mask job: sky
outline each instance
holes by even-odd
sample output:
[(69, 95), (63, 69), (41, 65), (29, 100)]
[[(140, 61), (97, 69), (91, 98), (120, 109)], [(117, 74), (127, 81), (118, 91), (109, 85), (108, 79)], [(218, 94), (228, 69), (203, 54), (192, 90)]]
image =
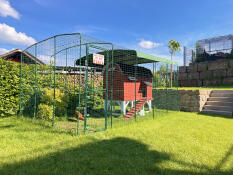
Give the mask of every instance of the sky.
[[(233, 34), (233, 0), (142, 0), (49, 0), (0, 0), (0, 54), (1, 54), (13, 49), (20, 48), (24, 49), (34, 43), (58, 34), (78, 32), (131, 49), (135, 49), (147, 53), (162, 57), (169, 58), (169, 52), (167, 46), (170, 38), (180, 42), (181, 46), (194, 47), (196, 41), (202, 39), (229, 34)], [(182, 51), (173, 58), (181, 65), (183, 62)]]

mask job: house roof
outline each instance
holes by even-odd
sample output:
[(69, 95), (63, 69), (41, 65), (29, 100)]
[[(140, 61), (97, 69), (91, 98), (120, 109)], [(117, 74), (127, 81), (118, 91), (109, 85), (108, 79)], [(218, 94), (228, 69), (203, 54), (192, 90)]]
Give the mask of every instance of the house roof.
[[(24, 51), (24, 52), (20, 49), (17, 49), (10, 51), (4, 54), (0, 55), (0, 57), (7, 60), (17, 56), (20, 58), (22, 52), (23, 56), (23, 62), (29, 64), (35, 64), (36, 62), (36, 57), (35, 57), (31, 54), (28, 52)], [(44, 63), (40, 60), (37, 57), (37, 64), (42, 65), (46, 64)]]

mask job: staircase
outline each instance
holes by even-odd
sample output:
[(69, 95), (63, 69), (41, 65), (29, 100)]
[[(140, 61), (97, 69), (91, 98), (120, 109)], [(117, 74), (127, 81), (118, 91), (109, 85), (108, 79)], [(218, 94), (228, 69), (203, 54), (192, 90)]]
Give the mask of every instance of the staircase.
[(207, 101), (204, 107), (203, 108), (202, 113), (213, 114), (223, 115), (228, 116), (233, 116), (233, 90), (213, 90), (210, 95), (210, 96)]
[[(139, 112), (140, 109), (145, 105), (148, 100), (152, 100), (151, 99), (143, 98), (139, 100), (136, 105), (136, 113)], [(126, 114), (126, 115), (122, 117), (126, 120), (127, 120), (131, 118), (135, 115), (135, 107), (132, 107)]]

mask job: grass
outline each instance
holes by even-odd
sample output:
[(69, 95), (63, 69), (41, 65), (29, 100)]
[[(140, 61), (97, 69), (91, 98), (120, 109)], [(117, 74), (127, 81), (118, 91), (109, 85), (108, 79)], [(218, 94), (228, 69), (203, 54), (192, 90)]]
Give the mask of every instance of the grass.
[[(178, 87), (179, 90), (198, 90), (202, 89), (215, 90), (233, 90), (233, 85), (224, 85), (220, 86), (209, 86), (195, 87)], [(175, 87), (171, 89), (176, 89), (177, 91), (177, 87)], [(155, 89), (159, 89), (161, 88), (157, 88)], [(167, 88), (170, 89), (172, 88)]]
[(233, 175), (233, 118), (216, 117), (194, 113), (174, 112), (170, 112), (165, 116), (157, 117), (153, 120), (147, 120), (129, 125), (90, 135), (75, 136), (56, 128), (51, 128), (49, 123), (26, 118), (16, 118), (16, 117), (0, 119), (0, 174), (4, 175), (11, 174), (23, 175), (28, 174), (57, 174), (61, 175), (84, 174), (96, 174), (100, 175), (111, 174), (138, 174), (189, 175), (199, 174), (220, 175)]
[(227, 86), (210, 86), (196, 87), (179, 87), (180, 90), (196, 90), (203, 89), (218, 90), (233, 90), (233, 86), (231, 85)]

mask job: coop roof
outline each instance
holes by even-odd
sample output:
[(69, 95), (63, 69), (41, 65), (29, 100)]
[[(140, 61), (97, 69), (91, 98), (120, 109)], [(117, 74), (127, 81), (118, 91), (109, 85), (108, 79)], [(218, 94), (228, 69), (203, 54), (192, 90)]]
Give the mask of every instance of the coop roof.
[[(141, 64), (157, 62), (160, 62), (170, 64), (178, 65), (178, 63), (165, 58), (160, 57), (148, 54), (139, 51), (133, 50), (129, 50), (119, 49), (117, 50), (113, 50), (113, 56), (114, 63), (130, 65)], [(88, 57), (88, 64), (89, 66), (98, 67), (103, 67), (100, 65), (93, 64), (93, 54), (90, 54)], [(86, 56), (79, 59), (77, 60), (76, 64), (84, 66), (85, 64)], [(107, 53), (106, 51), (105, 51), (97, 53), (100, 54), (105, 55), (105, 65), (107, 61), (106, 59)], [(112, 57), (111, 54), (112, 52), (109, 52), (109, 60), (110, 62)], [(81, 64), (80, 62), (81, 60)]]
[(118, 64), (121, 70), (124, 75), (135, 76), (135, 72), (136, 74), (136, 76), (148, 77), (152, 78), (150, 77), (153, 77), (152, 72), (148, 69), (144, 67), (131, 65), (122, 64)]

